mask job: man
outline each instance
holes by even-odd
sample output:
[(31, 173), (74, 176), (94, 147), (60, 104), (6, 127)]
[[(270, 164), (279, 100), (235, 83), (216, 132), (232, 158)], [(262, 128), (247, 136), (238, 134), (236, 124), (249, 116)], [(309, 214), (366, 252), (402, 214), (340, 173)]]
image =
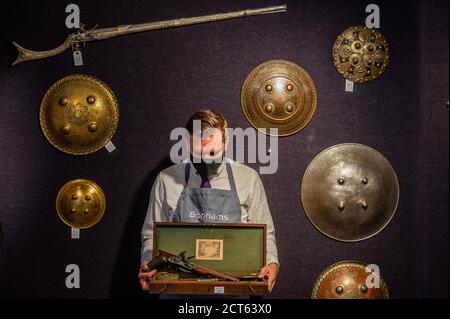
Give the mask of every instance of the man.
[[(259, 277), (268, 279), (268, 290), (272, 291), (276, 280), (279, 264), (278, 260), (274, 227), (263, 185), (256, 171), (242, 164), (233, 161), (224, 157), (227, 144), (227, 137), (226, 133), (227, 123), (222, 115), (210, 110), (199, 110), (194, 113), (188, 121), (186, 128), (190, 134), (187, 138), (190, 154), (190, 160), (172, 166), (160, 172), (153, 185), (148, 209), (142, 230), (142, 255), (140, 272), (138, 276), (142, 289), (149, 290), (148, 281), (155, 274), (156, 270), (147, 272), (147, 263), (152, 259), (153, 239), (153, 222), (168, 221), (181, 222), (236, 223), (255, 223), (267, 225), (267, 241), (266, 264), (261, 270)], [(195, 123), (201, 123), (198, 131), (194, 131)], [(202, 207), (208, 207), (208, 213), (202, 212)]]

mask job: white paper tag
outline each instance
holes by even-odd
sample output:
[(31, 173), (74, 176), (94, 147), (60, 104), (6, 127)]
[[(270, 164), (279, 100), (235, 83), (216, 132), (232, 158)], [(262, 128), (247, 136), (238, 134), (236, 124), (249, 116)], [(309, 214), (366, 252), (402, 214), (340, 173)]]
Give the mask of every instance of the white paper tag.
[(115, 149), (116, 151), (116, 148), (114, 144), (110, 141), (105, 145), (105, 147), (108, 151), (110, 153), (114, 151)]
[(80, 229), (78, 228), (71, 228), (71, 239), (79, 239), (80, 237)]
[(74, 65), (77, 66), (82, 66), (83, 64), (83, 60), (81, 51), (77, 50), (75, 50), (74, 52), (73, 50), (73, 55)]
[(345, 91), (348, 92), (353, 92), (354, 84), (355, 83), (346, 79), (345, 82)]
[(215, 287), (214, 288), (214, 294), (223, 294), (225, 293), (224, 288), (224, 286), (217, 286)]

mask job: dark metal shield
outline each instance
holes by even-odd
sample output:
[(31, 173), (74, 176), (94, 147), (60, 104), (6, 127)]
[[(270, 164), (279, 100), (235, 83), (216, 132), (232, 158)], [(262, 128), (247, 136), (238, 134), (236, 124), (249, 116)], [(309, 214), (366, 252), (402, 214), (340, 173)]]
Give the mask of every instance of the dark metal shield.
[[(253, 126), (264, 133), (272, 135), (283, 136), (291, 135), (301, 130), (309, 123), (315, 111), (317, 103), (317, 93), (313, 80), (306, 71), (294, 63), (283, 60), (272, 60), (263, 63), (250, 72), (243, 84), (241, 92), (241, 105), (243, 113), (250, 123)], [(278, 133), (270, 132), (269, 128), (278, 128)]]
[(399, 198), (399, 188), (396, 173), (386, 158), (375, 150), (367, 146), (359, 144), (338, 144), (327, 149), (318, 154), (310, 163), (304, 175), (301, 188), (301, 196), (304, 209), (307, 216), (313, 225), (322, 233), (334, 239), (341, 241), (360, 241), (375, 235), (383, 229), (393, 217), (396, 210)]
[(95, 182), (85, 179), (76, 179), (70, 181), (63, 186), (58, 193), (56, 201), (56, 208), (58, 215), (64, 223), (74, 228), (88, 228), (94, 225), (103, 217), (106, 207), (106, 201), (105, 196), (101, 188)]
[(41, 103), (40, 110), (40, 122), (43, 133), (51, 144), (58, 149), (66, 153), (76, 155), (83, 155), (95, 152), (107, 144), (111, 139), (118, 126), (119, 114), (118, 103), (111, 89), (101, 81), (91, 76), (76, 74), (62, 78), (52, 85), (46, 93)]
[(311, 299), (389, 299), (389, 294), (387, 286), (383, 279), (380, 275), (366, 270), (366, 264), (356, 261), (340, 261), (326, 268), (318, 277), (314, 284)]
[(379, 77), (385, 70), (389, 63), (390, 55), (388, 43), (382, 34), (377, 29), (370, 29), (364, 26), (353, 26), (342, 32), (337, 38), (333, 47), (333, 61), (338, 71), (344, 78), (357, 83), (366, 83)]

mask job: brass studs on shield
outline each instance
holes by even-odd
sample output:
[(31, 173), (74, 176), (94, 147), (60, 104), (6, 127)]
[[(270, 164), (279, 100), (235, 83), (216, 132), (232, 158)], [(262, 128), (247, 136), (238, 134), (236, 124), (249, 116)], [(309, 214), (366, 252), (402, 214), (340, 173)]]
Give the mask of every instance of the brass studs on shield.
[(117, 100), (109, 87), (98, 79), (88, 75), (74, 74), (61, 79), (52, 85), (43, 98), (40, 109), (40, 122), (43, 133), (51, 144), (58, 149), (68, 154), (81, 155), (92, 153), (101, 148), (109, 142), (118, 126), (119, 113)]
[(106, 206), (106, 201), (105, 196), (101, 188), (95, 182), (85, 179), (75, 179), (65, 184), (58, 193), (56, 203), (56, 208), (58, 215), (63, 222), (73, 228), (88, 228), (93, 226), (101, 219), (104, 214)]
[(97, 130), (97, 126), (96, 122), (92, 122), (89, 126), (88, 128), (90, 132), (96, 132)]
[(95, 103), (95, 97), (91, 95), (87, 97), (87, 101), (90, 105), (91, 104)]
[[(356, 261), (341, 261), (331, 265), (320, 274), (314, 284), (311, 297), (313, 299), (389, 299), (389, 293), (388, 288), (382, 277), (378, 278), (376, 284), (369, 278), (370, 272), (366, 272), (366, 264)], [(370, 287), (367, 286), (370, 282)]]
[(66, 97), (62, 97), (60, 100), (60, 102), (59, 102), (61, 106), (66, 106), (68, 103), (69, 102), (67, 98)]
[(390, 163), (379, 153), (370, 147), (359, 144), (338, 144), (323, 151), (314, 158), (309, 165), (303, 177), (301, 188), (301, 197), (305, 213), (313, 225), (321, 232), (327, 236), (337, 240), (347, 242), (364, 240), (377, 234), (387, 225), (395, 213), (399, 198), (399, 188), (396, 175)]
[(273, 86), (270, 84), (266, 84), (265, 86), (265, 90), (267, 93), (271, 93), (273, 90)]
[(250, 72), (243, 84), (241, 92), (241, 101), (242, 111), (252, 126), (267, 134), (271, 134), (269, 128), (278, 128), (277, 136), (286, 136), (294, 134), (304, 128), (310, 121), (315, 111), (317, 103), (317, 95), (315, 85), (308, 73), (299, 66), (291, 62), (282, 60), (273, 60), (263, 63)]
[(379, 77), (385, 70), (389, 63), (390, 55), (388, 43), (382, 34), (377, 29), (369, 29), (364, 26), (355, 26), (347, 29), (338, 36), (333, 47), (333, 61), (339, 73), (348, 80), (358, 83), (366, 83)]
[(288, 83), (285, 88), (287, 89), (285, 90), (289, 92), (293, 91), (294, 87), (293, 84), (289, 83)]

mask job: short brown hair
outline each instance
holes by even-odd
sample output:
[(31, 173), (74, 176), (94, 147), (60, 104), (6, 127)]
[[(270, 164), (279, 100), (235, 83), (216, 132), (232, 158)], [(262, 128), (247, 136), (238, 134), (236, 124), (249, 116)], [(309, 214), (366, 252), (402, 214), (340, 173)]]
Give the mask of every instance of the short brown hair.
[(191, 116), (187, 122), (186, 127), (185, 127), (192, 136), (193, 132), (194, 120), (201, 120), (201, 132), (203, 133), (205, 129), (210, 128), (216, 128), (222, 131), (222, 136), (224, 144), (226, 140), (226, 129), (228, 126), (227, 122), (223, 115), (220, 114), (209, 109), (201, 109), (194, 112)]

